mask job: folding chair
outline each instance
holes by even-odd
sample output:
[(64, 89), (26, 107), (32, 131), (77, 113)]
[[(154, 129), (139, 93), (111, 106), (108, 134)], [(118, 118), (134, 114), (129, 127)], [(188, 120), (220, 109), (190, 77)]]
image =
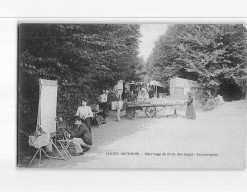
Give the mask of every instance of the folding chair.
[(73, 140), (68, 138), (67, 135), (68, 132), (65, 130), (57, 130), (57, 132), (58, 132), (60, 136), (58, 137), (57, 141), (60, 145), (65, 154), (66, 154), (67, 158), (71, 158), (72, 156), (69, 150), (69, 149), (72, 143), (73, 145), (74, 150), (75, 148), (75, 147), (73, 143)]
[(64, 152), (67, 157), (67, 158), (71, 158), (72, 156), (70, 152), (69, 153), (69, 149), (70, 143), (73, 143), (73, 140), (65, 139), (63, 140), (57, 140), (57, 141), (60, 145)]

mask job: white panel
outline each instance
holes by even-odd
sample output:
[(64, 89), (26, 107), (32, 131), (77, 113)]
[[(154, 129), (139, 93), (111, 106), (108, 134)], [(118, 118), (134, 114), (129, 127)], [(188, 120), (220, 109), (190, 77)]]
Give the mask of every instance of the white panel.
[(43, 130), (49, 133), (53, 133), (56, 132), (56, 120), (55, 122), (56, 114), (57, 95), (57, 85), (46, 85), (42, 84), (41, 88), (40, 97), (40, 106), (39, 110), (40, 114), (40, 120), (41, 126)]

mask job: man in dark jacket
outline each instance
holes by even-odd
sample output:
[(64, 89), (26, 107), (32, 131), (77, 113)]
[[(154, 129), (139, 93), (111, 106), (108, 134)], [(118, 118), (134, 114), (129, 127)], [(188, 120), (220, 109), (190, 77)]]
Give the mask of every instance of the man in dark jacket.
[[(128, 108), (127, 106), (126, 110), (126, 114), (128, 118), (135, 119), (135, 117), (136, 113), (135, 108)], [(131, 91), (130, 94), (130, 96), (128, 98), (128, 102), (131, 103), (136, 103), (137, 99), (137, 95), (133, 93), (135, 92)]]
[[(85, 152), (89, 150), (93, 143), (92, 142), (92, 137), (91, 133), (85, 124), (83, 124), (81, 120), (82, 120), (79, 116), (75, 116), (75, 125), (72, 130), (72, 133), (68, 135), (68, 137), (73, 139), (73, 144), (74, 142), (76, 152), (74, 155), (78, 156), (79, 155), (83, 155), (84, 153)], [(83, 151), (82, 147), (86, 149)]]
[(149, 97), (150, 99), (154, 97), (155, 93), (154, 87), (152, 85), (149, 90)]
[(103, 110), (103, 117), (104, 121), (103, 122), (105, 125), (106, 121), (107, 113), (106, 115), (107, 111), (107, 97), (106, 90), (103, 90), (103, 93), (100, 95), (99, 100), (99, 105), (101, 110)]

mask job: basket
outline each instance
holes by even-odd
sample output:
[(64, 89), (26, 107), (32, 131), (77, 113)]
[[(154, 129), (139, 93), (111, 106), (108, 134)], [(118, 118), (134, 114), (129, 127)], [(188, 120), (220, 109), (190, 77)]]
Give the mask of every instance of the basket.
[(47, 146), (49, 143), (50, 139), (50, 135), (48, 134), (40, 134), (42, 135), (35, 137), (37, 136), (29, 136), (29, 145), (34, 147), (36, 148), (40, 148), (44, 146)]

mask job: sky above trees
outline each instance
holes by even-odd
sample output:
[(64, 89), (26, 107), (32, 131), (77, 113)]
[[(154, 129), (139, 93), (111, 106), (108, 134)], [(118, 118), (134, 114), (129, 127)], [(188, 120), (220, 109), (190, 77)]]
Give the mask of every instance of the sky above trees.
[(167, 28), (167, 24), (141, 24), (140, 27), (140, 31), (142, 35), (141, 39), (140, 37), (140, 41), (141, 41), (139, 46), (140, 56), (141, 56), (145, 59), (143, 60), (147, 60), (147, 59), (151, 53), (151, 52), (154, 47), (155, 41), (158, 40), (159, 36), (165, 33), (165, 32)]

